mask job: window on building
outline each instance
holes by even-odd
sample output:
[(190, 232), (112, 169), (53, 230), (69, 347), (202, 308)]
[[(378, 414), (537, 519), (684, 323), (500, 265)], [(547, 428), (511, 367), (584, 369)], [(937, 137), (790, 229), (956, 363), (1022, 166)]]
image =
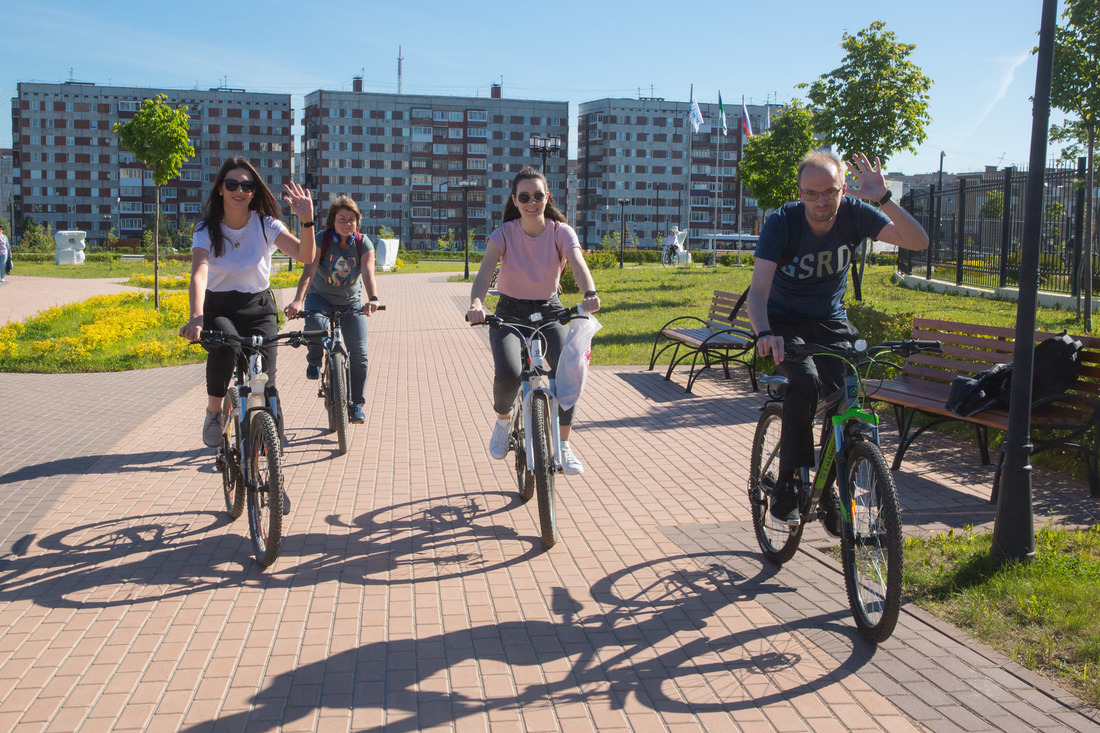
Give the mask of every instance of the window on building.
[(488, 122), (487, 110), (467, 110), (467, 120), (473, 122)]
[(431, 218), (431, 207), (425, 206), (414, 206), (412, 210), (412, 218)]

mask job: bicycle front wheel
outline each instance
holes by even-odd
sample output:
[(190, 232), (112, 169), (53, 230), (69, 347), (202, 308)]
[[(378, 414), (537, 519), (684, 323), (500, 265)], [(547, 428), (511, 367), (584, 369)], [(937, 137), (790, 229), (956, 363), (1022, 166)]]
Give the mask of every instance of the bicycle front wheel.
[(248, 492), (248, 505), (249, 525), (254, 555), (258, 563), (264, 567), (271, 565), (278, 556), (282, 537), (283, 503), (284, 488), (283, 481), (281, 447), (275, 421), (268, 412), (258, 411), (253, 414), (249, 429), (250, 463), (250, 484)]
[(780, 438), (783, 415), (782, 403), (774, 402), (765, 406), (757, 425), (751, 452), (748, 493), (754, 530), (761, 550), (766, 559), (777, 564), (783, 564), (792, 558), (799, 546), (803, 529), (802, 525), (793, 528), (772, 518), (769, 508), (773, 492), (778, 479)]
[(232, 519), (240, 517), (243, 512), (245, 501), (245, 488), (240, 466), (241, 462), (237, 435), (239, 407), (237, 387), (231, 386), (223, 399), (222, 412), (222, 424), (227, 427), (223, 432), (221, 449), (218, 462), (222, 477), (223, 496), (228, 516)]
[(330, 376), (329, 384), (330, 388), (330, 428), (336, 432), (340, 455), (346, 454), (348, 450), (348, 425), (347, 388), (345, 362), (345, 355), (335, 352), (331, 357)]
[(513, 420), (511, 438), (514, 449), (515, 468), (517, 480), (517, 488), (521, 499), (525, 502), (529, 501), (535, 494), (535, 476), (527, 470), (526, 447), (525, 437), (524, 418), (521, 402), (518, 400), (513, 412)]
[(846, 532), (842, 541), (842, 558), (849, 601), (859, 632), (867, 641), (878, 643), (888, 638), (894, 630), (900, 610), (902, 583), (902, 531), (898, 498), (892, 475), (878, 446), (868, 441), (855, 441), (848, 450), (847, 475), (851, 503), (841, 511), (850, 523), (852, 532)]
[(549, 401), (545, 395), (537, 393), (531, 400), (532, 422), (532, 434), (529, 438), (529, 446), (533, 454), (534, 474), (542, 540), (547, 550), (556, 543), (556, 521), (554, 501), (554, 471), (549, 411)]

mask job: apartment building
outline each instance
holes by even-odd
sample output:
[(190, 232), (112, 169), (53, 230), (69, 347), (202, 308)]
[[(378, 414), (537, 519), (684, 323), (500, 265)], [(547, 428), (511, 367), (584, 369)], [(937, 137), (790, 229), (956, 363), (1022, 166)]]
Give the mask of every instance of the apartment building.
[[(459, 243), (466, 228), (474, 230), (474, 242), (480, 247), (487, 233), (499, 225), (513, 175), (525, 166), (545, 167), (550, 192), (563, 210), (567, 210), (568, 102), (504, 98), (500, 84), (493, 86), (489, 97), (429, 96), (363, 92), (361, 80), (356, 78), (351, 91), (315, 91), (305, 96), (302, 140), (304, 179), (316, 197), (320, 213), (339, 194), (352, 197), (364, 212), (364, 228), (375, 233), (381, 225), (391, 228), (408, 247), (430, 248), (449, 232)], [(535, 150), (533, 138), (553, 142), (544, 157)]]
[(226, 156), (236, 155), (248, 158), (274, 190), (290, 177), (293, 154), (292, 115), (290, 95), (247, 92), (242, 89), (177, 90), (106, 86), (73, 81), (56, 84), (19, 83), (12, 104), (13, 144), (13, 204), (19, 229), (25, 216), (56, 230), (73, 229), (88, 231), (91, 242), (103, 241), (112, 227), (122, 238), (139, 237), (143, 229), (150, 228), (156, 198), (151, 174), (128, 152), (119, 148), (113, 124), (131, 119), (145, 100), (164, 93), (170, 106), (187, 105), (190, 118), (189, 136), (197, 155), (184, 165), (180, 178), (161, 188), (161, 215), (179, 230), (200, 219), (204, 195)]
[[(673, 226), (690, 231), (689, 247), (707, 235), (719, 233), (758, 233), (762, 215), (748, 191), (742, 191), (735, 176), (743, 139), (740, 105), (725, 104), (727, 135), (722, 135), (717, 104), (699, 103), (704, 121), (698, 133), (693, 133), (688, 117), (690, 103), (643, 97), (636, 99), (600, 99), (579, 105), (577, 227), (582, 241), (591, 245), (625, 228), (628, 246), (655, 247)], [(753, 131), (761, 131), (768, 122), (769, 107), (751, 104), (747, 108)]]

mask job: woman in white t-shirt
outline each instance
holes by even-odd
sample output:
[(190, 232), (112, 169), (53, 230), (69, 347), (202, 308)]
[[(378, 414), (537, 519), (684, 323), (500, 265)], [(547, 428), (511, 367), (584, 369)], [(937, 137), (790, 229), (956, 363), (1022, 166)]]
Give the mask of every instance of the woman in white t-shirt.
[[(467, 317), (472, 324), (485, 322), (485, 311), (482, 303), (498, 263), (497, 289), (500, 295), (495, 315), (526, 318), (536, 311), (549, 315), (563, 308), (557, 294), (560, 276), (566, 264), (570, 265), (574, 278), (584, 295), (583, 306), (587, 312), (598, 312), (600, 303), (576, 233), (566, 222), (565, 216), (554, 206), (545, 177), (538, 169), (526, 167), (515, 176), (502, 218), (503, 224), (489, 236), (484, 257), (472, 285), (471, 302)], [(508, 453), (511, 407), (520, 388), (521, 354), (519, 337), (508, 328), (490, 332), (490, 343), (494, 360), (494, 409), (497, 415), (489, 445), (490, 457), (503, 460)], [(572, 452), (569, 441), (574, 408), (559, 411), (563, 472), (568, 475), (583, 473), (583, 467)], [(555, 370), (568, 329), (562, 323), (541, 330), (547, 341), (547, 353), (551, 367)]]
[[(269, 280), (273, 252), (277, 249), (300, 262), (312, 262), (316, 255), (313, 227), (313, 203), (309, 192), (293, 181), (285, 185), (285, 200), (301, 221), (304, 235), (301, 241), (292, 235), (280, 219), (280, 206), (251, 163), (244, 158), (232, 157), (224, 161), (206, 201), (203, 219), (195, 228), (192, 245), (192, 269), (190, 287), (191, 318), (180, 331), (181, 336), (192, 341), (198, 340), (203, 329), (235, 332), (241, 335), (275, 336), (278, 332), (278, 308)], [(202, 429), (203, 442), (208, 446), (217, 446), (221, 440), (220, 411), (233, 371), (237, 350), (229, 347), (211, 347), (209, 351), (206, 370), (208, 401)], [(269, 398), (274, 391), (276, 374), (276, 348), (262, 350), (265, 371), (269, 376), (267, 390)]]

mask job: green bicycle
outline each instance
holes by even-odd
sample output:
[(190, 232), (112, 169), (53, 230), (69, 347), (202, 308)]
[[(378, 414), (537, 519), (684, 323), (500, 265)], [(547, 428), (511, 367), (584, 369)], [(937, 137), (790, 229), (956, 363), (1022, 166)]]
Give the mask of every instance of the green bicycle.
[(783, 401), (789, 380), (783, 376), (762, 376), (759, 381), (768, 387), (769, 398), (758, 421), (751, 452), (748, 492), (755, 536), (766, 559), (779, 565), (789, 561), (797, 551), (806, 523), (820, 519), (831, 534), (839, 535), (847, 596), (860, 634), (871, 643), (882, 642), (892, 634), (900, 612), (902, 577), (902, 527), (896, 485), (879, 445), (879, 417), (864, 407), (865, 385), (871, 365), (898, 366), (891, 361), (875, 358), (887, 352), (905, 357), (920, 351), (941, 351), (941, 342), (916, 340), (891, 341), (869, 348), (861, 338), (850, 348), (840, 349), (811, 344), (785, 344), (785, 359), (803, 359), (811, 357), (841, 358), (848, 366), (844, 387), (818, 404), (817, 417), (831, 416), (812, 482), (809, 469), (803, 469), (799, 499), (801, 521), (796, 527), (773, 519), (768, 509), (778, 476), (780, 435), (783, 416)]

